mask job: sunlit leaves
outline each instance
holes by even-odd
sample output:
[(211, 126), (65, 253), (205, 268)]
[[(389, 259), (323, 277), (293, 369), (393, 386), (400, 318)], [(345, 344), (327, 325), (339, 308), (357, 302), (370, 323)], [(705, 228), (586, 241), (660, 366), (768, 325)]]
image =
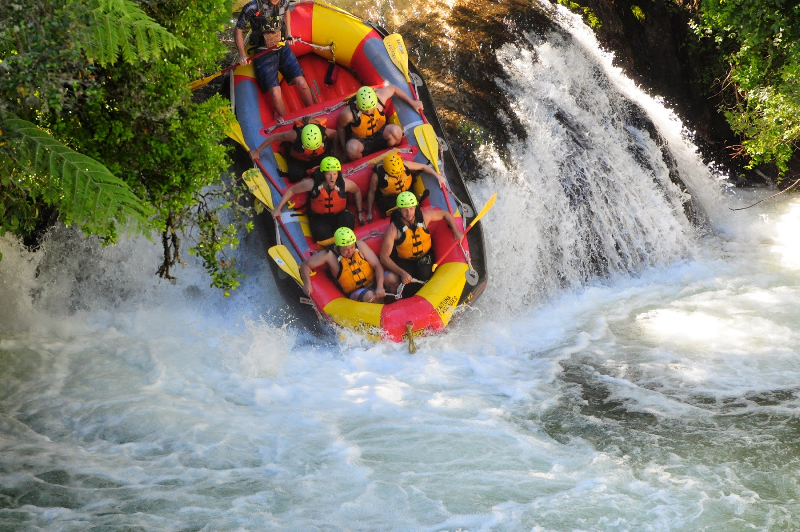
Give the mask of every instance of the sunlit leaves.
[(701, 4), (701, 22), (695, 28), (698, 35), (713, 37), (731, 67), (728, 77), (724, 82), (733, 89), (734, 96), (726, 105), (726, 116), (733, 129), (744, 137), (743, 149), (750, 156), (752, 165), (773, 162), (784, 173), (800, 138), (800, 3), (783, 0), (704, 0)]
[(145, 234), (149, 231), (148, 219), (153, 209), (133, 194), (128, 186), (113, 174), (102, 164), (68, 148), (30, 122), (17, 119), (10, 119), (3, 122), (4, 130), (13, 135), (15, 162), (32, 176), (39, 176), (34, 192), (42, 197), (46, 204), (57, 207), (66, 224), (75, 223), (89, 233), (103, 233), (112, 237), (117, 234), (117, 225), (127, 226)]

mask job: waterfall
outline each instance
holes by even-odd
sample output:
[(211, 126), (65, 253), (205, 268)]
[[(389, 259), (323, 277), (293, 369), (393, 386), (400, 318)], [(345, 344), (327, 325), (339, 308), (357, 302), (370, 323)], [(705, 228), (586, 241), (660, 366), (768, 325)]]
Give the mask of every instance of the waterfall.
[(612, 65), (612, 57), (600, 50), (592, 34), (569, 13), (562, 12), (562, 24), (568, 27), (562, 32), (544, 36), (530, 35), (523, 46), (505, 45), (500, 54), (508, 79), (502, 86), (513, 96), (514, 110), (526, 129), (503, 158), (490, 147), (484, 150), (484, 191), (497, 190), (499, 201), (484, 225), (490, 244), (491, 300), (508, 302), (506, 309), (540, 303), (566, 289), (574, 289), (590, 282), (619, 275), (635, 275), (649, 267), (659, 267), (693, 256), (698, 235), (706, 232), (717, 217), (721, 187), (704, 165), (678, 119), (663, 107), (663, 103), (645, 94)]
[(497, 191), (497, 203), (481, 222), (489, 246), (491, 279), (484, 294), (447, 334), (418, 339), (414, 356), (401, 344), (368, 341), (352, 333), (326, 344), (304, 333), (276, 289), (256, 234), (244, 237), (238, 263), (248, 276), (228, 299), (212, 288), (198, 258), (189, 256), (175, 283), (154, 276), (161, 243), (122, 236), (117, 246), (105, 247), (74, 229), (54, 228), (38, 250), (27, 250), (6, 234), (0, 241), (0, 455), (0, 530), (135, 530), (792, 530), (797, 524), (800, 462), (797, 440), (800, 267), (796, 238), (800, 222), (800, 203), (771, 201), (731, 215), (726, 205), (747, 206), (771, 191), (731, 191), (702, 161), (680, 121), (663, 104), (624, 78), (578, 18), (558, 9), (559, 31), (501, 49), (505, 88), (524, 127), (506, 154), (490, 144), (481, 149), (482, 176), (468, 184), (479, 205)]

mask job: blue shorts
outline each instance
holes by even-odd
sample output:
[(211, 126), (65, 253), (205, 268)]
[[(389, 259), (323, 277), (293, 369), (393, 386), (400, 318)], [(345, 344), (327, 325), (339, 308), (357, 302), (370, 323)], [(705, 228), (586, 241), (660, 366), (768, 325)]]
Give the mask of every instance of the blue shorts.
[(364, 298), (367, 292), (376, 290), (374, 282), (370, 287), (360, 288), (353, 291), (349, 296), (350, 299), (357, 301), (364, 301)]
[(286, 81), (291, 84), (294, 79), (298, 77), (303, 76), (303, 72), (293, 52), (287, 44), (272, 52), (266, 54), (255, 59), (254, 64), (255, 73), (258, 85), (261, 91), (265, 93), (274, 87), (278, 87), (280, 84), (278, 77), (279, 70)]

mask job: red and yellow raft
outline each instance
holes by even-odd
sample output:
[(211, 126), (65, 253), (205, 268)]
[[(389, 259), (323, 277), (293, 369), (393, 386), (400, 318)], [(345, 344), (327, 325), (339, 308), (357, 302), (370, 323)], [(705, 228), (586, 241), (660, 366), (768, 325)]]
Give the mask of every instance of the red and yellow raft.
[[(370, 154), (360, 160), (343, 163), (343, 175), (359, 184), (365, 204), (373, 166), (394, 149), (405, 159), (433, 164), (448, 180), (447, 190), (443, 190), (432, 176), (423, 173), (413, 186), (418, 195), (426, 187), (430, 193), (420, 206), (424, 209), (447, 209), (465, 229), (476, 211), (457, 165), (447, 146), (426, 85), (413, 64), (408, 62), (402, 38), (336, 7), (319, 1), (293, 3), (291, 10), (291, 33), (298, 42), (292, 44), (316, 103), (304, 108), (296, 89), (282, 80), (281, 88), (288, 114), (275, 120), (270, 98), (259, 91), (251, 65), (236, 67), (231, 78), (231, 99), (240, 129), (232, 135), (245, 147), (257, 147), (267, 135), (291, 129), (297, 120), (309, 118), (326, 122), (333, 130), (346, 101), (363, 85), (379, 86), (390, 82), (424, 104), (424, 117), (398, 98), (387, 105), (388, 116), (405, 131), (402, 143), (393, 149)], [(321, 271), (311, 277), (313, 306), (323, 320), (378, 338), (396, 340), (443, 331), (460, 308), (473, 302), (486, 286), (487, 280), (485, 252), (480, 224), (476, 225), (460, 245), (454, 245), (453, 234), (443, 221), (431, 226), (434, 258), (438, 266), (432, 278), (413, 296), (384, 304), (357, 302), (345, 297), (329, 273)], [(263, 150), (258, 165), (262, 174), (247, 180), (255, 196), (267, 206), (256, 218), (262, 238), (273, 251), (276, 244), (282, 244), (283, 259), (272, 253), (280, 264), (278, 283), (294, 302), (303, 293), (293, 278), (298, 264), (321, 249), (311, 237), (306, 216), (296, 209), (304, 205), (305, 198), (296, 196), (277, 220), (268, 213), (290, 184), (280, 175), (279, 169), (285, 163), (281, 143), (274, 143), (269, 149)], [(372, 223), (355, 227), (356, 234), (378, 254), (388, 221), (376, 208)], [(421, 131), (436, 134), (420, 147)]]

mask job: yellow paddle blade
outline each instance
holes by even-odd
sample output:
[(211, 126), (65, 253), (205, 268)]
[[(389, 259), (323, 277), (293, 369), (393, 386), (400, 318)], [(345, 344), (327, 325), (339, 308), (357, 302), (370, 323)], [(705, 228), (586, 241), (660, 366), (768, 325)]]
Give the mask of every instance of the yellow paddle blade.
[(392, 62), (401, 72), (404, 76), (407, 82), (410, 82), (408, 67), (408, 54), (402, 36), (396, 33), (386, 36), (383, 40), (385, 47)]
[(299, 272), (299, 268), (296, 261), (286, 246), (282, 245), (277, 245), (272, 247), (268, 251), (270, 256), (282, 270), (291, 276), (301, 286), (303, 286), (303, 282)]
[(194, 91), (205, 86), (213, 80), (220, 76), (224, 72), (218, 72), (202, 79), (191, 82), (190, 87), (190, 91)]
[[(490, 198), (481, 210), (467, 227), (463, 233), (461, 238), (453, 243), (441, 257), (445, 257), (464, 239), (471, 228), (491, 209), (495, 202), (497, 195), (496, 191)], [(439, 264), (435, 263), (432, 267), (432, 271), (435, 271)]]
[(334, 237), (330, 237), (330, 238), (316, 242), (320, 247), (324, 248), (329, 246), (333, 244), (335, 240)]
[(271, 192), (260, 170), (256, 168), (252, 168), (242, 173), (242, 178), (248, 186), (249, 189), (254, 196), (271, 210), (274, 209)]
[(495, 192), (490, 198), (479, 213), (476, 216), (469, 225), (470, 227), (474, 225), (481, 218), (492, 208), (496, 200), (497, 196), (497, 192)]
[(247, 150), (249, 151), (249, 147), (244, 139), (243, 134), (241, 127), (238, 122), (232, 121), (229, 125), (225, 132), (228, 137), (236, 141)]
[(440, 172), (438, 163), (439, 157), (439, 145), (437, 137), (432, 125), (428, 123), (416, 127), (414, 130), (415, 137), (420, 149), (425, 157), (432, 163), (435, 170), (438, 174)]
[(274, 156), (276, 160), (279, 169), (284, 172), (288, 173), (288, 163), (284, 157), (279, 153), (274, 153)]

